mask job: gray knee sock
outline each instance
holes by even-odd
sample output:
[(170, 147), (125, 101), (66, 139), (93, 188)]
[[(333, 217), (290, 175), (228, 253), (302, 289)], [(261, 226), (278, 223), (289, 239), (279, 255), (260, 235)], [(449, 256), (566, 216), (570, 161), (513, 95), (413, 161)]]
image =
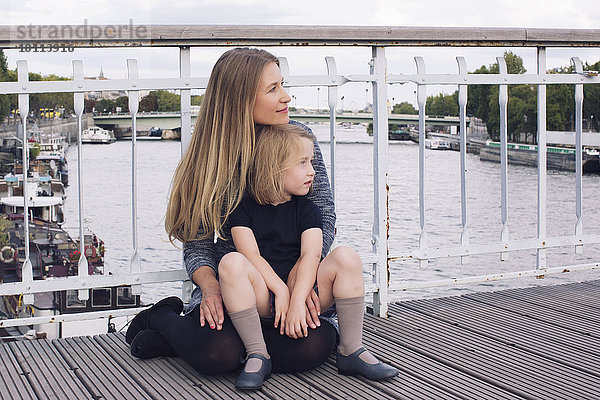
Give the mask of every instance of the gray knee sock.
[[(362, 347), (362, 333), (364, 313), (364, 296), (351, 298), (336, 298), (335, 300), (340, 332), (340, 342), (338, 348), (338, 352), (343, 355), (347, 356), (353, 353)], [(374, 364), (378, 361), (368, 352), (363, 352), (359, 357), (369, 364)]]
[(246, 349), (247, 354), (259, 354), (267, 358), (270, 358), (264, 341), (260, 319), (256, 306), (250, 307), (252, 308), (237, 312), (229, 313), (230, 318)]

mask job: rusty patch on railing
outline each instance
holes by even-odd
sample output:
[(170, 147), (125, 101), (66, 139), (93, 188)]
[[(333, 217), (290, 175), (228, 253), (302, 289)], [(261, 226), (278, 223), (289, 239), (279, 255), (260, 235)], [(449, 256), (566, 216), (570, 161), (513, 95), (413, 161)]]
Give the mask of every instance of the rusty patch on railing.
[(390, 188), (387, 182), (388, 174), (386, 171), (386, 270), (387, 276), (386, 283), (388, 286), (391, 281), (391, 272), (389, 264), (389, 237), (390, 237), (389, 233), (390, 229), (389, 206), (389, 194)]

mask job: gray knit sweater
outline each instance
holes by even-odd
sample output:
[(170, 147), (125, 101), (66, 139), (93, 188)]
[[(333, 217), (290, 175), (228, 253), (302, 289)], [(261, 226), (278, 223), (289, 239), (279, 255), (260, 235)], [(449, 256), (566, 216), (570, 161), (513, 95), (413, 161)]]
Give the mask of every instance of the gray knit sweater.
[[(314, 138), (315, 154), (313, 163), (315, 171), (315, 176), (313, 182), (313, 191), (306, 196), (318, 206), (322, 213), (323, 227), (323, 242), (322, 257), (327, 254), (333, 242), (335, 234), (334, 230), (336, 218), (332, 193), (321, 151), (316, 139)], [(184, 243), (183, 247), (184, 255), (184, 263), (190, 280), (194, 272), (202, 266), (209, 266), (216, 271), (220, 260), (225, 254), (235, 251), (235, 247), (231, 238), (231, 233), (227, 223), (224, 230), (224, 237), (228, 240), (215, 243), (212, 239), (196, 240)], [(202, 297), (201, 289), (196, 285), (190, 302), (186, 309), (187, 314), (200, 304)], [(289, 122), (302, 127), (314, 136), (309, 128), (295, 120)]]

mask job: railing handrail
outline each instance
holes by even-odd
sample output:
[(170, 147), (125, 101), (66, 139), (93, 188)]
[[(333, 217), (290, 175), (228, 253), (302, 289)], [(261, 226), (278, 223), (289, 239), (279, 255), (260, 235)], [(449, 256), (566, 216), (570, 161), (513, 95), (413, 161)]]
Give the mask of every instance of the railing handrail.
[(0, 25), (0, 48), (17, 48), (21, 45), (39, 43), (55, 43), (78, 47), (144, 47), (148, 46), (169, 47), (192, 46), (320, 46), (327, 45), (350, 46), (517, 46), (527, 47), (550, 46), (577, 47), (600, 47), (600, 29), (511, 28), (489, 27), (419, 27), (397, 26), (324, 26), (300, 25), (132, 25), (87, 25), (87, 19), (83, 25)]

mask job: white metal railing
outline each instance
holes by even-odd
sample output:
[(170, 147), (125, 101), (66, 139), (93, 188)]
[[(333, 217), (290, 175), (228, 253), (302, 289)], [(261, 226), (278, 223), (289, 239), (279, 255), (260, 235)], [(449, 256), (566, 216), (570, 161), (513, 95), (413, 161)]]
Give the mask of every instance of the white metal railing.
[[(600, 235), (582, 233), (582, 118), (583, 84), (600, 84), (600, 77), (584, 72), (579, 58), (573, 57), (575, 74), (546, 74), (546, 45), (569, 45), (568, 39), (539, 39), (529, 41), (510, 37), (486, 38), (485, 43), (496, 46), (511, 45), (537, 46), (537, 74), (508, 75), (504, 58), (497, 58), (500, 73), (495, 75), (467, 74), (467, 64), (465, 58), (457, 57), (458, 72), (454, 74), (427, 74), (423, 58), (415, 57), (417, 74), (388, 74), (385, 54), (386, 46), (440, 44), (431, 37), (426, 40), (413, 33), (410, 39), (398, 42), (388, 38), (382, 45), (374, 45), (369, 36), (349, 43), (342, 28), (329, 27), (328, 32), (333, 32), (326, 43), (343, 45), (356, 44), (373, 48), (369, 75), (338, 75), (334, 57), (326, 57), (327, 75), (290, 76), (287, 60), (281, 57), (280, 63), (287, 87), (326, 86), (329, 94), (331, 149), (331, 181), (335, 197), (336, 160), (335, 115), (338, 87), (355, 82), (370, 83), (373, 87), (374, 126), (373, 141), (374, 213), (371, 256), (364, 260), (365, 264), (371, 264), (373, 280), (366, 286), (373, 295), (374, 309), (379, 316), (386, 316), (389, 291), (546, 274), (563, 271), (564, 267), (546, 268), (546, 249), (559, 246), (573, 246), (579, 253), (585, 244), (600, 243)], [(190, 45), (232, 45), (251, 42), (265, 44), (263, 40), (247, 32), (243, 39), (228, 41), (224, 38), (199, 38), (174, 40), (179, 49), (180, 78), (138, 78), (136, 59), (127, 61), (128, 78), (111, 80), (83, 80), (83, 66), (81, 61), (73, 61), (73, 81), (29, 82), (27, 78), (27, 62), (18, 61), (19, 82), (0, 82), (0, 93), (18, 93), (20, 112), (25, 126), (30, 93), (74, 92), (79, 137), (82, 129), (83, 93), (95, 91), (123, 90), (128, 92), (132, 127), (132, 254), (128, 273), (108, 276), (88, 276), (82, 249), (78, 276), (34, 281), (30, 263), (24, 262), (22, 282), (0, 284), (0, 294), (23, 294), (26, 302), (31, 302), (33, 293), (61, 290), (79, 290), (80, 299), (84, 299), (88, 288), (132, 284), (138, 293), (142, 284), (188, 280), (184, 270), (142, 271), (137, 239), (136, 209), (137, 205), (136, 162), (136, 120), (140, 90), (177, 89), (181, 94), (181, 150), (185, 149), (191, 138), (191, 89), (205, 89), (208, 77), (191, 77), (190, 60)], [(425, 101), (428, 85), (453, 85), (459, 87), (460, 129), (461, 214), (462, 229), (459, 240), (460, 245), (435, 248), (428, 247), (427, 235), (425, 185)], [(468, 86), (477, 84), (500, 85), (501, 183), (502, 227), (498, 243), (471, 244), (469, 233), (465, 158), (466, 152), (466, 112)], [(393, 254), (388, 250), (388, 139), (387, 94), (388, 84), (417, 84), (417, 99), (419, 111), (419, 184), (420, 234), (417, 248)], [(538, 85), (538, 177), (537, 234), (535, 238), (520, 240), (510, 239), (508, 227), (507, 131), (507, 86), (518, 84)], [(576, 88), (576, 214), (575, 235), (548, 237), (546, 231), (546, 87), (550, 84), (573, 84)], [(459, 257), (462, 263), (468, 263), (471, 255), (498, 253), (506, 260), (510, 251), (537, 250), (537, 266), (532, 270), (420, 283), (390, 282), (390, 262), (409, 260), (423, 261), (443, 257)], [(0, 326), (4, 326), (133, 313), (138, 310), (127, 310), (76, 316), (42, 317), (0, 321)], [(574, 45), (600, 46), (600, 35), (590, 37), (589, 31), (582, 31), (581, 38), (569, 31)], [(79, 215), (81, 231), (84, 207), (81, 185), (81, 140), (78, 140)], [(444, 45), (477, 45), (482, 43), (471, 37), (470, 41), (443, 38)], [(598, 263), (569, 266), (570, 270), (597, 268)], [(191, 286), (188, 281), (184, 286), (184, 297), (190, 296)], [(320, 45), (323, 39), (309, 39), (307, 44)], [(558, 36), (554, 30), (546, 30), (547, 38)], [(295, 38), (301, 42), (303, 29)], [(4, 27), (0, 27), (0, 45)], [(86, 41), (81, 46), (91, 46)], [(473, 28), (471, 34), (479, 32)]]

